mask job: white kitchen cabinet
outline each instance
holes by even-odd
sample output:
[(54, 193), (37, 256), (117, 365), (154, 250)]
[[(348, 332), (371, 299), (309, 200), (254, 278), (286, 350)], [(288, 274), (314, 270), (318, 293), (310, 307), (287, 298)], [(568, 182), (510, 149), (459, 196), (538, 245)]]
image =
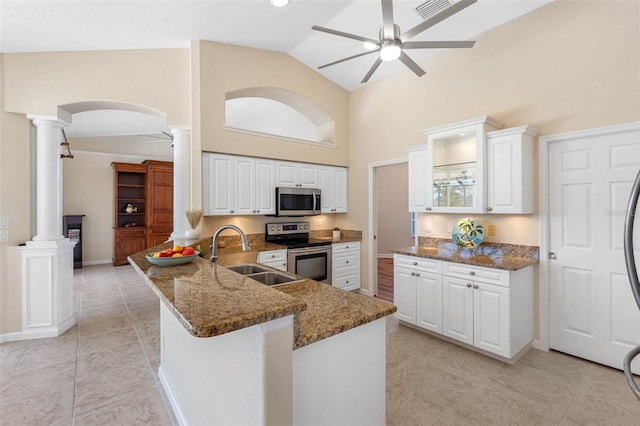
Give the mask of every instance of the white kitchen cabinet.
[(321, 208), (322, 213), (347, 213), (347, 169), (343, 167), (338, 167), (321, 165), (318, 169), (319, 179), (319, 187), (322, 191)]
[(394, 258), (394, 303), (398, 309), (395, 315), (398, 319), (406, 322), (437, 333), (442, 333), (442, 277), (441, 273), (442, 261), (396, 254)]
[(299, 163), (282, 161), (276, 161), (276, 186), (281, 187), (292, 187), (315, 188), (319, 188), (318, 171), (318, 165), (316, 164)]
[[(485, 133), (501, 128), (502, 124), (487, 115), (477, 118), (423, 130), (427, 137), (425, 157), (427, 171), (424, 178), (425, 204), (424, 211), (452, 213), (483, 213), (485, 208)], [(420, 194), (414, 195), (418, 201)]]
[(422, 212), (429, 211), (432, 206), (432, 193), (427, 186), (428, 176), (430, 172), (428, 165), (428, 153), (426, 145), (413, 148), (408, 152), (408, 188), (409, 212)]
[(262, 215), (275, 213), (275, 161), (271, 160), (209, 153), (203, 153), (203, 210), (205, 215)]
[(449, 262), (443, 262), (443, 334), (478, 348), (510, 359), (533, 340), (533, 269), (529, 267), (516, 271), (507, 271)]
[(280, 270), (287, 271), (287, 249), (281, 249), (277, 250), (262, 251), (257, 254), (257, 263), (263, 264)]
[(360, 242), (350, 242), (346, 243), (335, 243), (332, 247), (332, 286), (346, 290), (356, 290), (360, 288)]
[(533, 169), (534, 143), (539, 131), (530, 126), (520, 126), (512, 128), (487, 133), (487, 213), (500, 214), (528, 214), (533, 213), (534, 194), (533, 189), (534, 170)]

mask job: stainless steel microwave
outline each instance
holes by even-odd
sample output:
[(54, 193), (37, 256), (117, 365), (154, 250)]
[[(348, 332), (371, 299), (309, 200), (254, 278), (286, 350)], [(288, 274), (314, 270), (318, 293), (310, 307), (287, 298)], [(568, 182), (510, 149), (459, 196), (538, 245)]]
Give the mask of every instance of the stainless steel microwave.
[(302, 188), (276, 187), (276, 216), (308, 216), (321, 214), (321, 190), (316, 188)]

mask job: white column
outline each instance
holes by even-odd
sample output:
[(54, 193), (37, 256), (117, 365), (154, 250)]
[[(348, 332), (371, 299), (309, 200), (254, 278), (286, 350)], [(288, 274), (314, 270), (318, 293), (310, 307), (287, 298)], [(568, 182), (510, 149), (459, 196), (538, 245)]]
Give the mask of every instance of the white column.
[(54, 117), (30, 117), (37, 129), (36, 157), (37, 171), (37, 200), (36, 211), (37, 229), (32, 241), (46, 241), (59, 240), (64, 238), (61, 234), (62, 215), (61, 200), (62, 189), (60, 175), (61, 164), (60, 153), (60, 144), (62, 140), (61, 129), (67, 124)]
[(173, 216), (174, 228), (171, 239), (185, 238), (185, 231), (190, 227), (184, 213), (191, 208), (191, 165), (190, 130), (182, 128), (172, 128), (174, 156), (173, 181), (174, 185), (173, 192), (174, 197), (173, 206)]

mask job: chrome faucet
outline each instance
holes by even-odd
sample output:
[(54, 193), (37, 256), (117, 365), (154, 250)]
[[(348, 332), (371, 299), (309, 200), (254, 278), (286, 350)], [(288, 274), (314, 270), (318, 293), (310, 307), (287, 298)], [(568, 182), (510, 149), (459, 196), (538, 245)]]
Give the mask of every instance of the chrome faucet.
[(211, 262), (215, 262), (217, 258), (217, 243), (218, 237), (221, 232), (226, 229), (232, 229), (236, 231), (240, 235), (242, 243), (242, 250), (247, 251), (251, 250), (249, 242), (246, 236), (242, 230), (238, 227), (234, 225), (222, 225), (214, 234), (212, 240), (212, 244), (210, 247), (210, 258)]

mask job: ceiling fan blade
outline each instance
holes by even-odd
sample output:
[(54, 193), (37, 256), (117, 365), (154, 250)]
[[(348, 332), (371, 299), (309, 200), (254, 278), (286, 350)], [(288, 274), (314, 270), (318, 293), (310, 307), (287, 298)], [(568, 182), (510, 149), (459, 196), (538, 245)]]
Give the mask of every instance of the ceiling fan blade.
[(353, 59), (359, 57), (371, 54), (371, 53), (375, 53), (379, 51), (379, 49), (374, 49), (376, 50), (369, 51), (351, 56), (346, 58), (329, 63), (326, 64), (318, 67), (318, 69), (322, 69), (333, 65)]
[(364, 42), (369, 42), (377, 45), (380, 41), (360, 36), (331, 29), (314, 25), (312, 28), (314, 30), (331, 34)]
[(366, 83), (370, 78), (382, 62), (382, 60), (378, 57), (363, 79), (361, 82), (362, 83)]
[(400, 61), (413, 71), (418, 77), (420, 77), (425, 74), (425, 71), (407, 55), (403, 52), (401, 52), (400, 57), (399, 56)]
[(412, 42), (410, 41), (404, 43), (401, 45), (402, 49), (411, 49), (434, 48), (469, 48), (473, 47), (476, 42), (474, 41), (416, 41)]
[(420, 24), (401, 34), (400, 39), (404, 42), (414, 37), (424, 31), (458, 12), (475, 3), (478, 0), (460, 0), (460, 1), (450, 6), (439, 13), (424, 21)]
[(390, 39), (394, 39), (394, 32), (393, 9), (393, 4), (392, 0), (381, 0), (382, 6), (383, 30), (383, 38), (388, 40)]

